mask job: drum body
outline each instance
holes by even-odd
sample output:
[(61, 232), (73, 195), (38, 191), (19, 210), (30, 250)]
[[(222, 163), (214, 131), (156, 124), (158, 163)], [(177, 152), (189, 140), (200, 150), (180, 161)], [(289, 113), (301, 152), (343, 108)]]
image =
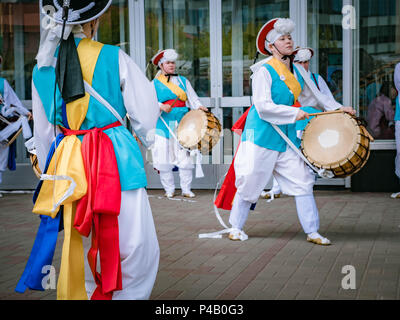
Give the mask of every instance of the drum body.
[(40, 169), (39, 167), (38, 160), (36, 154), (30, 153), (29, 153), (29, 155), (31, 163), (32, 168), (36, 176), (40, 179), (42, 174)]
[(220, 138), (221, 130), (221, 125), (219, 121), (212, 113), (201, 110), (191, 110), (183, 117), (178, 126), (177, 131), (177, 137), (180, 144), (184, 147), (190, 150), (199, 149), (203, 153), (209, 153), (218, 142)]
[(374, 141), (366, 129), (356, 118), (346, 113), (334, 113), (314, 117), (307, 125), (302, 136), (301, 149), (306, 158), (316, 167), (322, 169), (328, 169), (332, 171), (335, 177), (342, 178), (352, 175), (357, 172), (364, 166), (368, 159), (370, 154), (370, 141)]

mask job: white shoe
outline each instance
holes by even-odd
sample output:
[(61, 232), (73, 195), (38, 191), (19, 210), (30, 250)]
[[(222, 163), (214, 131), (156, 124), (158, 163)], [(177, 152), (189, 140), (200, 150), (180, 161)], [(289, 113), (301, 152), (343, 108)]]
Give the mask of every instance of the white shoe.
[(241, 230), (234, 228), (236, 229), (232, 229), (232, 230), (229, 234), (228, 238), (233, 241), (244, 241), (248, 239), (247, 233), (246, 235), (243, 230)]
[(163, 195), (168, 198), (173, 198), (175, 195), (175, 193), (173, 192), (167, 192)]
[(187, 192), (182, 192), (182, 196), (188, 198), (194, 198), (196, 195), (191, 191)]
[(323, 237), (317, 232), (312, 232), (314, 233), (309, 233), (307, 236), (307, 241), (320, 245), (330, 245), (331, 243), (329, 239)]
[(391, 196), (391, 198), (399, 198), (400, 200), (400, 192), (396, 193), (393, 193)]
[(264, 191), (261, 193), (261, 197), (267, 199), (269, 199), (280, 198), (281, 194), (282, 193), (274, 194), (271, 189), (271, 191)]

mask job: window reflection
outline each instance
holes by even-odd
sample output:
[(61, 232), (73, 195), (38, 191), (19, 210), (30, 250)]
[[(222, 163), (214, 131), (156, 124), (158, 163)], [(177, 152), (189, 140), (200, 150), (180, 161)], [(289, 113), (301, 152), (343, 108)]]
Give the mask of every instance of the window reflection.
[(31, 100), (31, 81), (33, 68), (36, 63), (35, 58), (38, 50), (40, 33), (38, 1), (1, 1), (0, 6), (0, 53), (3, 57), (1, 76), (7, 79), (21, 100)]
[(223, 39), (222, 43), (223, 51), (223, 96), (236, 96), (251, 95), (250, 78), (250, 67), (253, 63), (256, 53), (256, 45), (255, 45), (257, 34), (262, 25), (272, 18), (279, 17), (289, 17), (289, 1), (261, 0), (253, 0), (249, 1), (241, 0), (222, 0), (222, 35)]
[[(161, 49), (173, 48), (178, 52), (179, 56), (177, 63), (177, 72), (188, 78), (196, 92), (201, 97), (210, 96), (210, 45), (209, 22), (209, 0), (150, 0), (145, 2), (146, 54), (146, 61), (148, 61)], [(149, 65), (147, 71), (149, 79), (153, 79), (157, 71), (156, 67)]]
[(333, 95), (335, 100), (342, 103), (343, 99), (343, 90), (342, 86), (343, 82), (342, 57), (342, 41), (343, 37), (342, 20), (342, 1), (338, 0), (308, 0), (308, 26), (307, 30), (308, 38), (308, 45), (314, 49), (314, 55), (310, 62), (310, 68), (311, 72), (316, 73), (323, 77)]
[(358, 72), (359, 84), (359, 95), (358, 100), (360, 115), (368, 120), (368, 129), (375, 139), (394, 139), (394, 125), (393, 121), (394, 117), (395, 99), (397, 93), (394, 88), (393, 78), (394, 68), (396, 64), (400, 61), (400, 48), (396, 41), (400, 36), (400, 26), (396, 24), (396, 17), (400, 12), (400, 3), (395, 0), (386, 0), (376, 1), (366, 0), (360, 3), (359, 12), (359, 43), (356, 43), (355, 57), (359, 62), (359, 68), (354, 72)]
[(100, 17), (100, 22), (99, 29), (97, 35), (97, 40), (103, 43), (108, 44), (119, 46), (124, 51), (129, 54), (129, 15), (128, 0), (113, 0), (112, 4), (108, 10)]

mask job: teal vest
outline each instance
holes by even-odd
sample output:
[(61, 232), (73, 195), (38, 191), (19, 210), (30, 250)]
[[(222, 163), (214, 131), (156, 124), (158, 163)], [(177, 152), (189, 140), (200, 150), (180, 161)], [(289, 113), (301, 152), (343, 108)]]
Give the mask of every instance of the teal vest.
[[(250, 109), (246, 122), (242, 136), (242, 141), (250, 141), (261, 147), (281, 152), (285, 152), (286, 150), (287, 144), (271, 125), (270, 123), (261, 119), (254, 105)], [(290, 106), (294, 104), (294, 96), (289, 89), (283, 80), (281, 80), (277, 72), (269, 64), (264, 64), (264, 66), (270, 74), (272, 79), (271, 92), (272, 99), (275, 104), (280, 104)], [(297, 138), (296, 129), (296, 123), (291, 124), (281, 125), (278, 126), (287, 137), (298, 147), (300, 146), (301, 140)], [(294, 71), (296, 72), (298, 80), (303, 90), (304, 84), (304, 80), (301, 76), (296, 67), (294, 65)]]
[(400, 121), (400, 93), (396, 98), (396, 104), (395, 115), (394, 120), (396, 121)]
[[(104, 131), (112, 141), (114, 148), (119, 172), (122, 191), (140, 188), (147, 186), (147, 181), (142, 156), (138, 145), (132, 134), (124, 126), (118, 126)], [(123, 119), (127, 112), (125, 108), (120, 86), (119, 69), (119, 47), (108, 45), (104, 45), (98, 58), (95, 69), (92, 82), (92, 87), (107, 101), (112, 105)], [(43, 105), (48, 121), (53, 124), (54, 114), (53, 94), (55, 79), (55, 69), (52, 67), (43, 67), (39, 70), (36, 65), (33, 72), (33, 81)], [(86, 117), (80, 129), (85, 130), (95, 128), (101, 128), (118, 121), (112, 113), (91, 96)], [(56, 95), (57, 106), (56, 121), (57, 125), (66, 126), (67, 119), (64, 110), (60, 93), (57, 86)], [(79, 135), (78, 137), (81, 141), (84, 135)], [(77, 45), (81, 39), (75, 39)]]
[[(161, 115), (172, 131), (173, 131), (180, 122), (183, 117), (189, 110), (187, 107), (176, 107), (171, 110), (171, 113), (161, 112)], [(162, 103), (167, 101), (176, 99), (177, 95), (174, 93), (158, 79), (154, 79), (153, 83), (155, 87), (158, 101)], [(161, 119), (158, 119), (156, 130), (156, 134), (163, 137), (170, 139), (170, 132)], [(180, 80), (179, 83), (179, 87), (186, 92), (187, 91), (186, 84), (186, 78), (182, 76), (179, 76)]]

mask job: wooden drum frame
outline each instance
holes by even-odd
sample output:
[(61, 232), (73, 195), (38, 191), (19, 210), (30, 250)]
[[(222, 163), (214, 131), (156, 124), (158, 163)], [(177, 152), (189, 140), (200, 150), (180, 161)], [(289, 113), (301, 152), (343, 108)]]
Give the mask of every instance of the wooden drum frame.
[(308, 123), (302, 135), (301, 148), (304, 155), (310, 162), (314, 166), (321, 169), (326, 169), (331, 170), (335, 178), (344, 178), (352, 175), (359, 171), (366, 163), (370, 154), (370, 142), (374, 140), (359, 119), (347, 113), (341, 112), (334, 112), (330, 113), (319, 113)]

